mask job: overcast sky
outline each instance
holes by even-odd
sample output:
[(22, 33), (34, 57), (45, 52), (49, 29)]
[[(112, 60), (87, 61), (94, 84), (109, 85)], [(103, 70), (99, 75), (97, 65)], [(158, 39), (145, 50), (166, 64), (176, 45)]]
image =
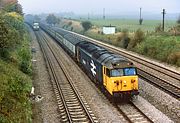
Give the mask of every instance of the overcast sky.
[(138, 12), (140, 7), (142, 7), (143, 12), (156, 13), (157, 13), (161, 12), (164, 7), (168, 13), (180, 13), (180, 0), (18, 0), (19, 2), (23, 7), (23, 9), (26, 14), (31, 14), (29, 13), (35, 14), (46, 13), (73, 12), (77, 14), (88, 14), (86, 13), (95, 14), (102, 14), (103, 8), (105, 8), (106, 14), (113, 14), (126, 13), (126, 14)]

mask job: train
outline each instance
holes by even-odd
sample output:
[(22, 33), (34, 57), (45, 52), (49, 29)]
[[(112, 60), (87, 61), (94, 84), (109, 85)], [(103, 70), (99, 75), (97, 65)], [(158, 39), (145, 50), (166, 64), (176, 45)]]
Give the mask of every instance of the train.
[(33, 22), (33, 29), (34, 31), (38, 31), (39, 29), (39, 23), (37, 22)]
[(127, 97), (130, 98), (134, 97), (139, 94), (138, 87), (138, 81), (137, 70), (133, 63), (127, 59), (121, 56), (111, 52), (106, 49), (91, 42), (79, 38), (73, 34), (67, 31), (60, 28), (55, 27), (51, 27), (43, 25), (41, 28), (53, 37), (72, 57), (81, 67), (86, 73), (93, 82), (103, 90), (104, 90), (109, 93), (108, 94), (114, 98), (118, 98), (122, 99)]

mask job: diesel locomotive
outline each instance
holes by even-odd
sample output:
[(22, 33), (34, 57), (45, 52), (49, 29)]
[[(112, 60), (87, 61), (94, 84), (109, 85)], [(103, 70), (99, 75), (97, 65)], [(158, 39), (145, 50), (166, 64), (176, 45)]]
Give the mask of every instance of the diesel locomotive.
[(34, 31), (38, 31), (39, 29), (39, 23), (37, 22), (33, 22), (33, 29)]
[(58, 41), (63, 48), (80, 64), (85, 71), (86, 73), (96, 85), (100, 86), (105, 90), (113, 97), (132, 97), (139, 94), (138, 89), (138, 79), (136, 67), (134, 66), (132, 62), (121, 56), (113, 53), (109, 51), (102, 47), (95, 44), (76, 37), (75, 35), (69, 32), (59, 28), (55, 27), (48, 27), (43, 25), (42, 28), (54, 38)]

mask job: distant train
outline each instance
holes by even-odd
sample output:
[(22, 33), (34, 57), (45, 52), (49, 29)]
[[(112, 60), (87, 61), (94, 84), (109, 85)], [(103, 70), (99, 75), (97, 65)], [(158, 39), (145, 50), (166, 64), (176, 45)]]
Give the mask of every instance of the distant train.
[(108, 51), (108, 50), (93, 43), (78, 38), (72, 34), (62, 29), (54, 27), (53, 28), (45, 26), (42, 26), (42, 28), (60, 43), (63, 47), (63, 48), (67, 50), (76, 61), (80, 64), (87, 74), (95, 84), (99, 86), (103, 89), (107, 91), (112, 97), (120, 97), (124, 98), (128, 97), (132, 97), (139, 94), (138, 89), (138, 79), (136, 67), (133, 64), (133, 63), (121, 56)]
[(33, 30), (38, 31), (39, 29), (39, 23), (37, 22), (33, 22)]

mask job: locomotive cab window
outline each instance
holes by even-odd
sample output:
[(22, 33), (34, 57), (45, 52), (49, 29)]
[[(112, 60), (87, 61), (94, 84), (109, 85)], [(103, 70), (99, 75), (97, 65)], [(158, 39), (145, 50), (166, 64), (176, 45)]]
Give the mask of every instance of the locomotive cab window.
[(125, 68), (121, 69), (114, 69), (110, 71), (110, 76), (113, 77), (127, 76), (131, 76), (136, 75), (136, 69), (134, 68)]
[(123, 69), (113, 69), (113, 71), (112, 69), (110, 73), (111, 77), (114, 77), (123, 76), (123, 72), (124, 74)]
[(125, 76), (137, 75), (136, 74), (136, 69), (134, 68), (124, 68), (124, 72)]

